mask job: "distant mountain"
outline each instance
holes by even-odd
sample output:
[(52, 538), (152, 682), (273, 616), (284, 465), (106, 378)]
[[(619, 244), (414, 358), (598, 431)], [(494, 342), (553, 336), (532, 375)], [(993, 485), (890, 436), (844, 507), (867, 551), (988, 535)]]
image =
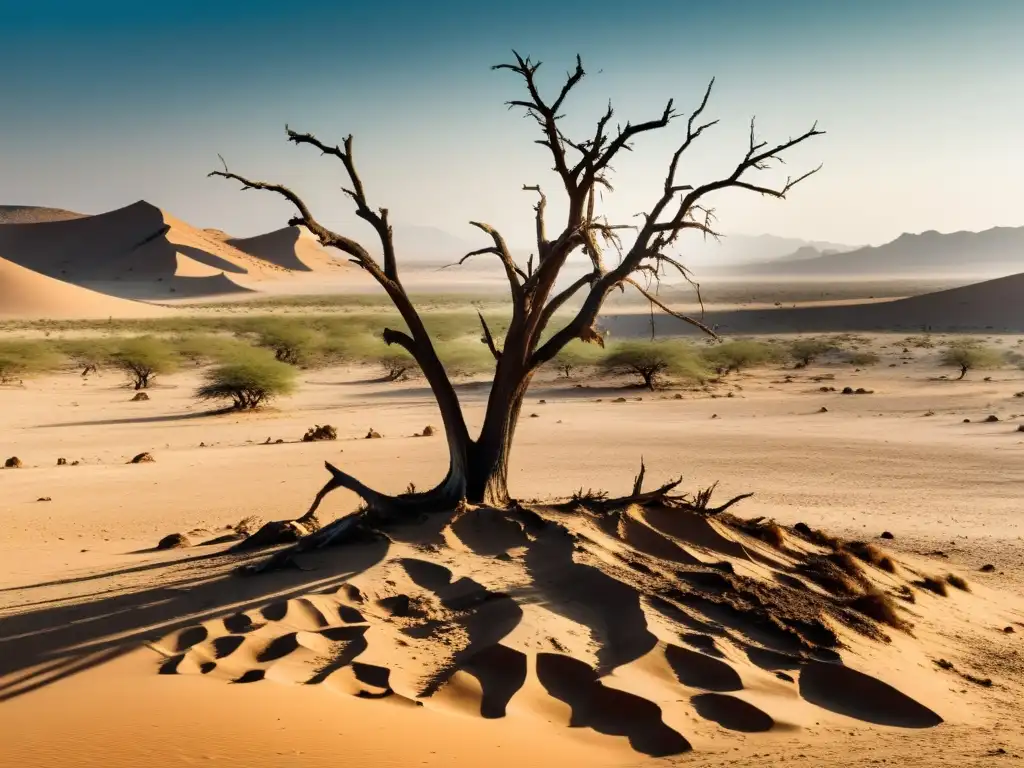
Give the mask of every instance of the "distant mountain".
[(811, 258), (825, 252), (837, 253), (855, 250), (861, 246), (840, 244), (822, 241), (813, 241), (769, 235), (737, 235), (723, 236), (719, 242), (713, 239), (694, 236), (687, 239), (680, 238), (680, 252), (683, 262), (692, 267), (724, 268), (755, 263), (765, 263), (783, 259), (797, 258), (805, 254)]
[(946, 234), (931, 230), (920, 234), (904, 234), (889, 243), (875, 247), (865, 247), (840, 253), (812, 253), (804, 248), (771, 263), (749, 263), (743, 266), (744, 274), (803, 277), (882, 277), (941, 275), (985, 276), (1010, 274), (1024, 270), (1024, 228), (997, 227), (980, 232), (964, 231)]

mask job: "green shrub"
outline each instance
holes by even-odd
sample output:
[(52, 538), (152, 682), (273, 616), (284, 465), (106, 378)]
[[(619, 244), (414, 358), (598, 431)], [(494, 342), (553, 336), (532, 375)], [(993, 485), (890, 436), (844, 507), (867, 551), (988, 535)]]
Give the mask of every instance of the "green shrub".
[(950, 367), (959, 367), (961, 372), (958, 380), (963, 379), (970, 370), (1000, 367), (1003, 362), (1003, 356), (996, 350), (982, 346), (976, 341), (967, 339), (952, 342), (941, 352), (940, 359), (942, 365)]
[(155, 376), (170, 373), (177, 369), (180, 360), (174, 350), (167, 342), (153, 336), (144, 336), (125, 340), (118, 345), (112, 356), (112, 363), (127, 375), (135, 390), (147, 388)]
[(315, 361), (318, 348), (322, 343), (321, 337), (306, 323), (289, 318), (277, 318), (269, 317), (260, 319), (254, 324), (253, 331), (256, 336), (256, 342), (258, 346), (271, 350), (278, 361), (297, 366), (308, 365)]
[(176, 353), (185, 360), (197, 366), (217, 362), (223, 362), (251, 348), (249, 344), (236, 338), (219, 334), (200, 334), (181, 335), (171, 340), (171, 345)]
[(559, 351), (551, 362), (566, 379), (571, 378), (574, 372), (600, 364), (606, 352), (598, 345), (577, 340), (573, 340)]
[(782, 356), (777, 346), (768, 343), (751, 340), (733, 340), (704, 348), (701, 352), (701, 356), (708, 366), (720, 374), (725, 374), (738, 371), (747, 368), (779, 361)]
[(208, 370), (205, 375), (205, 382), (196, 392), (196, 397), (203, 400), (230, 400), (234, 408), (240, 410), (251, 410), (259, 407), (275, 397), (286, 395), (294, 391), (296, 375), (295, 367), (275, 359), (273, 354), (264, 350), (252, 349), (245, 353), (237, 353), (233, 359)]
[(847, 353), (845, 357), (847, 363), (856, 366), (868, 366), (880, 363), (880, 356), (876, 353), (869, 351), (855, 351)]
[(836, 349), (835, 344), (828, 340), (812, 338), (801, 338), (791, 342), (789, 346), (789, 354), (799, 365), (806, 366), (823, 355)]
[(110, 363), (117, 346), (117, 342), (112, 340), (93, 337), (58, 341), (58, 347), (65, 356), (81, 370), (82, 377), (97, 371), (102, 367)]
[(0, 383), (56, 370), (64, 363), (64, 359), (53, 342), (34, 340), (0, 342)]
[(692, 346), (682, 342), (673, 340), (662, 341), (623, 341), (617, 343), (609, 349), (608, 353), (601, 361), (602, 367), (607, 373), (639, 377), (648, 389), (654, 390), (665, 376), (701, 381), (707, 377), (708, 372), (699, 355)]

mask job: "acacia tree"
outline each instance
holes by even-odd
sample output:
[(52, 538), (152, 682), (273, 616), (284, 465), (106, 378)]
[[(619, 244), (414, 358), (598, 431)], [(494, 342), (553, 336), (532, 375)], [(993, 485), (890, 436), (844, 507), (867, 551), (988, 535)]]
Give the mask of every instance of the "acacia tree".
[[(364, 243), (323, 226), (299, 195), (287, 187), (235, 174), (226, 165), (210, 174), (242, 183), (242, 188), (270, 191), (287, 199), (297, 211), (288, 224), (305, 226), (324, 246), (338, 249), (373, 277), (391, 299), (408, 330), (384, 329), (383, 340), (407, 350), (422, 371), (438, 403), (451, 457), (445, 478), (430, 491), (389, 496), (370, 488), (347, 473), (328, 464), (331, 478), (317, 495), (307, 516), (311, 516), (327, 493), (342, 486), (361, 496), (368, 510), (383, 517), (453, 507), (463, 501), (500, 507), (510, 504), (507, 482), (509, 457), (524, 397), (536, 371), (575, 339), (604, 345), (594, 325), (605, 300), (613, 290), (632, 286), (654, 306), (713, 335), (699, 320), (672, 311), (651, 291), (651, 283), (672, 269), (689, 280), (689, 273), (673, 253), (679, 237), (688, 230), (715, 237), (713, 209), (705, 203), (714, 193), (735, 188), (780, 199), (821, 167), (774, 186), (750, 181), (750, 175), (780, 161), (786, 150), (824, 133), (815, 126), (776, 145), (758, 140), (751, 120), (749, 146), (729, 175), (701, 184), (686, 184), (677, 179), (681, 159), (703, 133), (719, 121), (701, 121), (715, 82), (709, 83), (697, 108), (689, 115), (681, 142), (668, 160), (666, 175), (639, 227), (612, 222), (597, 212), (598, 190), (612, 191), (609, 178), (613, 163), (641, 137), (669, 127), (680, 116), (671, 99), (655, 119), (614, 127), (612, 105), (600, 116), (590, 137), (570, 138), (561, 128), (562, 109), (585, 75), (580, 57), (553, 98), (544, 98), (536, 78), (541, 63), (513, 52), (515, 62), (492, 67), (515, 74), (525, 87), (525, 97), (507, 103), (534, 120), (543, 136), (535, 142), (547, 149), (567, 204), (566, 216), (552, 228), (546, 215), (547, 197), (538, 184), (522, 187), (536, 196), (534, 211), (536, 253), (525, 266), (516, 262), (502, 234), (486, 222), (469, 222), (488, 237), (489, 244), (462, 257), (458, 264), (476, 256), (496, 256), (507, 278), (512, 314), (504, 339), (495, 338), (482, 314), (483, 340), (494, 359), (494, 375), (481, 431), (476, 438), (470, 435), (456, 392), (419, 313), (403, 286), (387, 208), (373, 206), (356, 168), (351, 134), (339, 147), (285, 127), (289, 142), (310, 146), (341, 162), (349, 183), (343, 190), (355, 205), (356, 214), (373, 227), (383, 255), (379, 261)], [(571, 253), (581, 251), (590, 259), (590, 271), (556, 293), (556, 282)], [(582, 305), (553, 332), (549, 328), (560, 309), (581, 293)], [(615, 247), (620, 257), (617, 265), (608, 265), (603, 256), (605, 247)], [(624, 229), (636, 230), (635, 239), (626, 247), (618, 234)]]

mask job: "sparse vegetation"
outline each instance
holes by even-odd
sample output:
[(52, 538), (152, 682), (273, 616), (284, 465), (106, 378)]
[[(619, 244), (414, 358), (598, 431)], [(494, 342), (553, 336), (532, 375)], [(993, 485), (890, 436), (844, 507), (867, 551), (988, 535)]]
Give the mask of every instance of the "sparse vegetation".
[(964, 340), (950, 343), (942, 352), (940, 359), (943, 366), (959, 368), (961, 373), (957, 380), (963, 379), (970, 370), (994, 368), (1002, 364), (1003, 359), (999, 352), (972, 340)]
[(306, 325), (296, 320), (285, 318), (263, 318), (254, 328), (257, 345), (272, 351), (276, 360), (294, 366), (308, 365), (314, 360), (320, 340), (316, 332)]
[(206, 383), (197, 390), (196, 397), (205, 400), (230, 400), (234, 408), (240, 410), (254, 410), (274, 398), (289, 394), (294, 390), (296, 374), (294, 368), (282, 362), (263, 350), (254, 350), (245, 355), (210, 369), (206, 375)]
[(784, 357), (777, 346), (769, 343), (746, 339), (739, 339), (709, 346), (701, 351), (701, 356), (708, 366), (721, 375), (740, 371), (744, 369), (779, 361)]
[(154, 378), (158, 375), (171, 373), (178, 367), (179, 359), (172, 348), (165, 341), (153, 336), (145, 336), (126, 340), (120, 343), (112, 355), (112, 363), (127, 375), (135, 390), (148, 388)]
[(847, 363), (860, 367), (864, 367), (878, 364), (880, 361), (880, 356), (876, 353), (869, 351), (854, 351), (846, 354), (845, 358)]
[(836, 349), (835, 343), (827, 340), (814, 338), (800, 338), (791, 342), (789, 346), (789, 354), (798, 365), (807, 366), (822, 356)]
[(606, 373), (639, 377), (645, 387), (653, 391), (667, 377), (683, 378), (693, 381), (703, 381), (708, 373), (699, 356), (691, 346), (680, 341), (628, 341), (618, 342), (600, 362)]
[(570, 341), (553, 359), (552, 363), (564, 378), (569, 379), (582, 370), (600, 364), (604, 351), (596, 345), (584, 343), (578, 340)]
[(41, 341), (0, 341), (0, 383), (6, 383), (27, 377), (53, 371), (59, 368), (64, 361), (61, 355), (55, 351), (52, 344)]

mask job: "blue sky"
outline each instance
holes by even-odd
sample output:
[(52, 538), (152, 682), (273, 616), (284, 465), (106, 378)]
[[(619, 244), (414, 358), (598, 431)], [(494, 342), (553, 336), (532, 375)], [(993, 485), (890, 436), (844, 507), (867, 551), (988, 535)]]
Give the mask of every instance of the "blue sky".
[[(0, 203), (48, 205), (95, 213), (145, 199), (194, 224), (249, 235), (281, 226), (290, 212), (281, 201), (206, 176), (222, 153), (236, 172), (289, 184), (301, 192), (326, 224), (341, 228), (359, 227), (340, 193), (341, 167), (284, 141), (284, 123), (334, 141), (351, 132), (372, 203), (389, 207), (396, 222), (436, 226), (470, 239), (469, 219), (489, 220), (522, 245), (530, 241), (532, 200), (520, 186), (540, 182), (555, 199), (556, 186), (533, 125), (502, 105), (521, 93), (514, 75), (489, 70), (516, 49), (544, 62), (542, 82), (555, 89), (578, 51), (589, 75), (566, 109), (566, 125), (588, 131), (609, 97), (622, 121), (657, 116), (670, 96), (684, 112), (697, 103), (709, 77), (718, 77), (709, 115), (723, 121), (690, 155), (686, 178), (700, 181), (729, 168), (745, 149), (747, 122), (754, 113), (765, 139), (781, 139), (818, 121), (829, 133), (791, 155), (788, 171), (825, 163), (823, 171), (783, 203), (731, 192), (716, 200), (723, 231), (783, 235), (852, 243), (881, 243), (905, 231), (977, 229), (1024, 225), (1024, 98), (1024, 48), (1016, 38), (1024, 25), (1024, 3), (1017, 0), (828, 0), (606, 3), (601, 0), (494, 4), (441, 0), (434, 2), (164, 2), (0, 0)], [(682, 123), (640, 144), (617, 164), (616, 191), (605, 203), (611, 217), (621, 221), (650, 205)]]

